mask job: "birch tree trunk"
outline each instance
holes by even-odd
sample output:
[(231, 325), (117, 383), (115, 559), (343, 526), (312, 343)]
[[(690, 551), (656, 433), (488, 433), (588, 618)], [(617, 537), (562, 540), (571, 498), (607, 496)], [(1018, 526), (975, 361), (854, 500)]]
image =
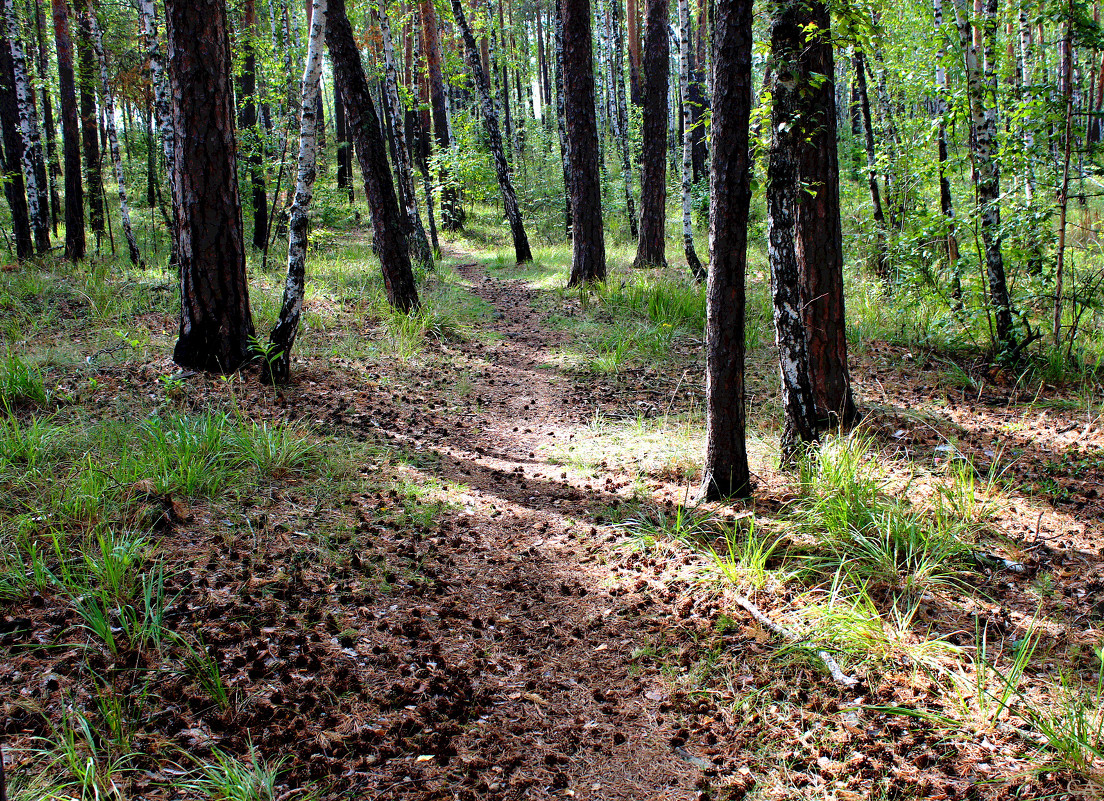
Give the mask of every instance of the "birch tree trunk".
[(85, 184), (89, 210), (88, 218), (90, 227), (97, 238), (97, 245), (106, 232), (106, 221), (105, 197), (102, 176), (96, 96), (96, 68), (91, 43), (91, 33), (87, 15), (75, 9), (78, 20), (77, 50), (78, 54), (78, 86), (80, 97), (80, 108), (84, 165), (86, 178)]
[(478, 47), (467, 21), (459, 0), (452, 0), (453, 14), (463, 40), (469, 68), (481, 103), (483, 120), (495, 166), (496, 174), (503, 198), (504, 208), (511, 230), (517, 264), (532, 262), (532, 255), (524, 227), (503, 145), (498, 122), (498, 116), (491, 93), (487, 75), (484, 71)]
[(86, 252), (86, 245), (83, 206), (83, 187), (81, 169), (80, 131), (78, 118), (72, 41), (69, 28), (69, 13), (67, 0), (52, 0), (52, 13), (59, 78), (59, 92), (63, 142), (65, 198), (65, 257), (72, 261), (83, 259)]
[[(1014, 353), (1016, 346), (1011, 309), (1001, 249), (999, 185), (1000, 174), (996, 159), (997, 139), (996, 105), (987, 102), (986, 94), (995, 95), (995, 76), (988, 69), (984, 75), (979, 68), (976, 49), (970, 35), (969, 13), (964, 0), (954, 0), (955, 12), (961, 47), (964, 53), (973, 132), (972, 145), (975, 169), (975, 185), (989, 290), (989, 301), (995, 320), (996, 346), (1007, 355)], [(996, 0), (985, 0), (983, 34), (986, 52), (990, 50), (990, 41), (995, 40)]]
[(668, 0), (646, 0), (647, 21), (643, 71), (644, 92), (641, 195), (641, 214), (637, 253), (634, 263), (635, 267), (665, 266), (666, 188), (669, 62)]
[(365, 194), (371, 213), (374, 233), (373, 246), (380, 260), (386, 293), (391, 306), (403, 312), (415, 311), (419, 304), (404, 228), (402, 213), (399, 208), (377, 113), (350, 24), (346, 14), (344, 0), (328, 0), (328, 18), (325, 35), (333, 66), (335, 83), (340, 84), (349, 117), (349, 124), (365, 185)]
[(801, 181), (798, 171), (798, 154), (803, 136), (799, 122), (803, 112), (801, 94), (810, 90), (795, 67), (804, 44), (803, 26), (797, 6), (799, 1), (786, 0), (772, 4), (770, 83), (772, 135), (766, 173), (767, 231), (775, 330), (779, 356), (784, 424), (781, 439), (781, 464), (792, 467), (804, 446), (816, 440), (816, 409), (810, 378), (811, 373), (804, 321), (800, 274), (794, 238), (796, 203)]
[(96, 11), (92, 1), (88, 0), (85, 10), (88, 18), (92, 36), (92, 46), (99, 66), (104, 114), (110, 152), (118, 184), (118, 191), (120, 200), (122, 225), (127, 242), (129, 256), (133, 264), (140, 268), (144, 266), (138, 247), (131, 220), (126, 185), (126, 178), (117, 136), (114, 101), (103, 46), (102, 36), (96, 16)]
[(399, 95), (396, 63), (386, 8), (378, 0), (373, 5), (373, 12), (381, 32), (385, 71), (385, 86), (386, 104), (395, 141), (396, 165), (401, 190), (400, 195), (404, 204), (407, 238), (414, 261), (428, 271), (434, 268), (433, 252), (418, 213), (412, 167), (406, 138), (403, 108)]
[(750, 182), (752, 165), (749, 156), (749, 122), (752, 103), (752, 41), (753, 5), (751, 0), (716, 0), (714, 16), (714, 70), (712, 102), (712, 137), (710, 183), (710, 265), (707, 288), (706, 355), (706, 446), (701, 497), (706, 500), (750, 496), (752, 487), (746, 448), (746, 403), (744, 373), (745, 337), (745, 285), (748, 215), (751, 197)]
[[(157, 36), (157, 24), (154, 0), (139, 0), (139, 7), (141, 30), (145, 43), (152, 84), (154, 113), (165, 159), (172, 207), (175, 211), (180, 205), (177, 183), (175, 179), (175, 138), (172, 104), (165, 68), (165, 63)], [(179, 264), (179, 245), (176, 225), (169, 224), (172, 239), (169, 263), (170, 268)]]
[(681, 172), (682, 192), (682, 217), (684, 250), (688, 266), (696, 281), (700, 282), (705, 279), (706, 273), (695, 251), (693, 239), (692, 214), (692, 188), (693, 158), (692, 113), (689, 101), (689, 53), (691, 47), (689, 9), (688, 0), (678, 0), (679, 30), (679, 72), (682, 107), (683, 134)]
[(595, 118), (595, 94), (591, 29), (591, 6), (589, 0), (562, 0), (560, 17), (557, 21), (557, 29), (562, 29), (564, 103), (571, 170), (570, 174), (573, 254), (569, 288), (604, 281), (606, 276), (606, 258), (603, 228), (597, 128)]
[(20, 152), (27, 197), (27, 202), (37, 253), (44, 254), (50, 250), (49, 225), (49, 206), (48, 189), (46, 185), (42, 145), (35, 106), (34, 92), (27, 69), (26, 56), (20, 36), (13, 0), (3, 0), (3, 12), (7, 43), (11, 54), (15, 96), (20, 130), (23, 142)]
[(317, 129), (317, 110), (327, 12), (327, 0), (312, 0), (313, 11), (303, 78), (297, 180), (289, 217), (289, 241), (287, 263), (287, 274), (279, 317), (269, 337), (269, 345), (262, 368), (261, 379), (263, 383), (285, 383), (290, 376), (290, 354), (296, 339), (305, 295), (305, 264), (308, 241), (308, 216), (316, 174), (318, 144)]
[(5, 195), (12, 213), (17, 259), (31, 258), (35, 253), (21, 160), (24, 144), (19, 128), (18, 111), (15, 95), (11, 51), (6, 47), (0, 47), (0, 126), (2, 130), (4, 147), (3, 180)]

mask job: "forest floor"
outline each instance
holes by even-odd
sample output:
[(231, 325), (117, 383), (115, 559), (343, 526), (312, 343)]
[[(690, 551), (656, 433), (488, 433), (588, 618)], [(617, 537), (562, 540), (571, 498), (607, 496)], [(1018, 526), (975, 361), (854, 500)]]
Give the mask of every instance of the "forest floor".
[[(181, 373), (166, 356), (176, 320), (167, 307), (142, 316), (150, 341), (140, 346), (88, 334), (89, 309), (37, 292), (60, 324), (46, 345), (78, 355), (45, 367), (54, 402), (9, 409), (11, 430), (57, 429), (38, 456), (47, 469), (36, 479), (31, 456), (0, 473), (6, 542), (25, 543), (5, 560), (0, 609), (0, 701), (11, 798), (60, 797), (178, 798), (372, 799), (1029, 798), (1089, 796), (1102, 785), (1100, 655), (1104, 634), (1104, 412), (1099, 392), (1025, 384), (954, 357), (871, 340), (852, 352), (854, 384), (865, 417), (858, 435), (837, 439), (876, 475), (878, 497), (903, 499), (933, 520), (956, 514), (971, 543), (932, 571), (933, 549), (889, 566), (903, 581), (852, 586), (810, 560), (807, 489), (772, 462), (778, 416), (772, 348), (762, 342), (749, 360), (755, 499), (733, 505), (695, 505), (702, 446), (703, 373), (700, 340), (679, 333), (659, 362), (587, 346), (584, 337), (613, 324), (601, 302), (553, 288), (562, 267), (513, 268), (457, 246), (448, 253), (452, 291), (467, 296), (472, 322), (442, 332), (412, 354), (346, 348), (349, 338), (386, 339), (352, 301), (334, 311), (344, 324), (305, 333), (290, 385), (276, 390), (257, 384), (254, 371), (229, 379)], [(35, 512), (30, 497), (73, 494), (100, 447), (62, 442), (96, 426), (201, 417), (220, 431), (290, 433), (265, 440), (266, 469), (203, 491), (203, 475), (174, 479), (117, 472), (79, 505)], [(104, 605), (111, 631), (96, 629), (88, 598), (63, 576), (110, 573), (105, 531), (140, 531)], [(804, 637), (798, 644), (781, 639), (737, 605), (737, 591)], [(165, 585), (155, 633), (125, 619), (124, 606), (151, 618), (152, 565)], [(84, 567), (68, 565), (53, 514), (75, 538), (94, 536)], [(828, 648), (859, 683), (837, 685), (815, 653)], [(231, 795), (232, 783), (259, 787), (258, 795)], [(26, 543), (42, 546), (40, 570)]]

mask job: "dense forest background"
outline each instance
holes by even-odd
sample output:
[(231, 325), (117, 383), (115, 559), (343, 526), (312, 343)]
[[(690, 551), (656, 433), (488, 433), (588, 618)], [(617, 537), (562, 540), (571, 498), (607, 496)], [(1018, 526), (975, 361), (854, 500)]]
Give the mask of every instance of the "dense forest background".
[(1104, 786), (1104, 257), (1101, 249), (1104, 35), (1096, 3), (935, 0), (887, 5), (796, 0), (420, 0), (0, 0), (0, 165), (6, 202), (0, 205), (0, 799), (581, 798), (1029, 798), (1090, 796)]

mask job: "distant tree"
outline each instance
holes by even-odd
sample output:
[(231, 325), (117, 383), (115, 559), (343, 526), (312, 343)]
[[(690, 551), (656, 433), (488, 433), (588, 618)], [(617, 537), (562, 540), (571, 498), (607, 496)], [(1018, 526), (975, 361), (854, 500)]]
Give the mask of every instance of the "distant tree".
[(716, 0), (714, 7), (714, 63), (710, 189), (710, 265), (707, 286), (706, 361), (706, 412), (707, 440), (701, 495), (706, 500), (751, 495), (751, 481), (746, 449), (746, 420), (744, 370), (745, 283), (748, 215), (750, 202), (749, 122), (751, 107), (752, 0)]
[(17, 258), (25, 259), (34, 256), (34, 245), (22, 166), (24, 142), (19, 129), (19, 119), (15, 93), (11, 49), (0, 45), (0, 126), (3, 136), (4, 159), (2, 163), (4, 191), (13, 217), (13, 230)]
[(52, 0), (52, 12), (59, 78), (59, 91), (63, 141), (65, 198), (65, 257), (70, 260), (84, 259), (86, 249), (79, 118), (77, 106), (72, 38), (69, 27), (69, 12), (67, 0)]
[(643, 101), (641, 207), (638, 244), (635, 266), (641, 267), (665, 265), (667, 132), (670, 58), (668, 0), (646, 0), (646, 24), (643, 69)]
[(566, 129), (571, 170), (570, 179), (573, 253), (571, 273), (568, 287), (603, 281), (606, 275), (606, 259), (603, 226), (597, 126), (595, 118), (595, 101), (590, 0), (561, 0), (563, 51), (563, 73)]
[(239, 98), (241, 102), (240, 130), (245, 158), (248, 167), (254, 223), (252, 245), (255, 250), (264, 250), (268, 237), (268, 205), (263, 160), (264, 151), (262, 133), (259, 123), (256, 85), (257, 61), (254, 40), (257, 35), (257, 20), (255, 0), (245, 0), (242, 5), (242, 34), (240, 38), (242, 58)]
[[(446, 93), (442, 68), (442, 56), (436, 11), (432, 0), (420, 0), (420, 10), (435, 141), (439, 153), (443, 155), (451, 150), (452, 142)], [(441, 186), (441, 212), (443, 228), (447, 231), (457, 231), (462, 229), (465, 215), (458, 193), (446, 168), (442, 165), (439, 176)]]
[(98, 70), (91, 43), (91, 28), (88, 15), (80, 12), (77, 39), (78, 69), (78, 81), (86, 194), (89, 210), (88, 218), (89, 226), (99, 241), (106, 233), (106, 215), (101, 164), (96, 87)]
[(693, 238), (692, 214), (693, 152), (693, 117), (690, 100), (690, 74), (691, 30), (688, 0), (678, 0), (679, 62), (679, 72), (683, 134), (681, 170), (682, 198), (682, 217), (684, 252), (690, 270), (695, 279), (700, 282), (706, 279), (706, 272), (696, 253)]
[(250, 357), (254, 329), (249, 305), (242, 212), (236, 166), (236, 143), (231, 64), (225, 0), (166, 0), (166, 11), (169, 75), (172, 96), (175, 139), (174, 176), (179, 204), (173, 212), (179, 251), (182, 308), (179, 335), (173, 359), (183, 367), (214, 372), (234, 372)]

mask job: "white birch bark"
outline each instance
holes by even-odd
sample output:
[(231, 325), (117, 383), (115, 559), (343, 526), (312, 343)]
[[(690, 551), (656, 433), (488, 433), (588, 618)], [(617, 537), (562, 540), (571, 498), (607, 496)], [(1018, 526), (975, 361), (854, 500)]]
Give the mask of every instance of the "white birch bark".
[(308, 216), (316, 177), (318, 144), (317, 113), (328, 0), (313, 0), (313, 12), (302, 82), (297, 180), (289, 218), (289, 239), (286, 280), (279, 318), (269, 338), (270, 344), (264, 367), (264, 378), (273, 383), (286, 381), (290, 371), (290, 353), (297, 335), (305, 294), (305, 262), (308, 243)]
[(105, 122), (110, 152), (116, 176), (121, 207), (121, 220), (128, 247), (129, 257), (134, 265), (140, 267), (144, 266), (132, 226), (126, 187), (126, 179), (119, 146), (115, 121), (115, 107), (103, 45), (102, 35), (96, 15), (95, 8), (90, 0), (84, 9), (88, 17), (92, 34), (92, 44), (100, 73)]
[(706, 274), (695, 251), (693, 239), (692, 214), (692, 156), (693, 146), (692, 127), (693, 123), (692, 112), (689, 101), (689, 50), (692, 45), (690, 41), (690, 24), (688, 0), (678, 0), (679, 37), (678, 42), (679, 76), (683, 127), (681, 171), (682, 193), (682, 217), (684, 250), (688, 265), (696, 281), (701, 282), (706, 278)]
[(380, 2), (375, 2), (371, 9), (381, 32), (385, 71), (385, 105), (391, 120), (391, 126), (395, 140), (396, 164), (408, 226), (408, 240), (415, 262), (427, 270), (434, 269), (433, 253), (418, 212), (412, 166), (405, 131), (404, 109), (399, 96), (397, 69), (389, 21), (386, 9)]
[(1027, 13), (1021, 0), (1019, 11), (1019, 47), (1020, 69), (1024, 86), (1020, 107), (1020, 115), (1023, 145), (1025, 153), (1025, 174), (1024, 178), (1025, 198), (1029, 206), (1033, 199), (1035, 191), (1035, 152), (1034, 122), (1030, 112), (1034, 93), (1034, 83), (1032, 30)]
[(153, 90), (154, 110), (158, 128), (161, 134), (162, 146), (169, 178), (171, 200), (174, 211), (178, 208), (177, 185), (173, 178), (175, 158), (174, 159), (175, 135), (173, 125), (171, 101), (163, 58), (157, 36), (156, 8), (153, 0), (139, 0), (141, 30), (146, 46)]
[(36, 250), (43, 254), (50, 249), (48, 212), (49, 208), (47, 188), (39, 179), (44, 172), (43, 151), (34, 98), (34, 91), (27, 71), (26, 56), (19, 33), (19, 29), (12, 0), (3, 0), (4, 28), (12, 56), (16, 99), (23, 145), (20, 158), (23, 169), (31, 225), (34, 232)]

